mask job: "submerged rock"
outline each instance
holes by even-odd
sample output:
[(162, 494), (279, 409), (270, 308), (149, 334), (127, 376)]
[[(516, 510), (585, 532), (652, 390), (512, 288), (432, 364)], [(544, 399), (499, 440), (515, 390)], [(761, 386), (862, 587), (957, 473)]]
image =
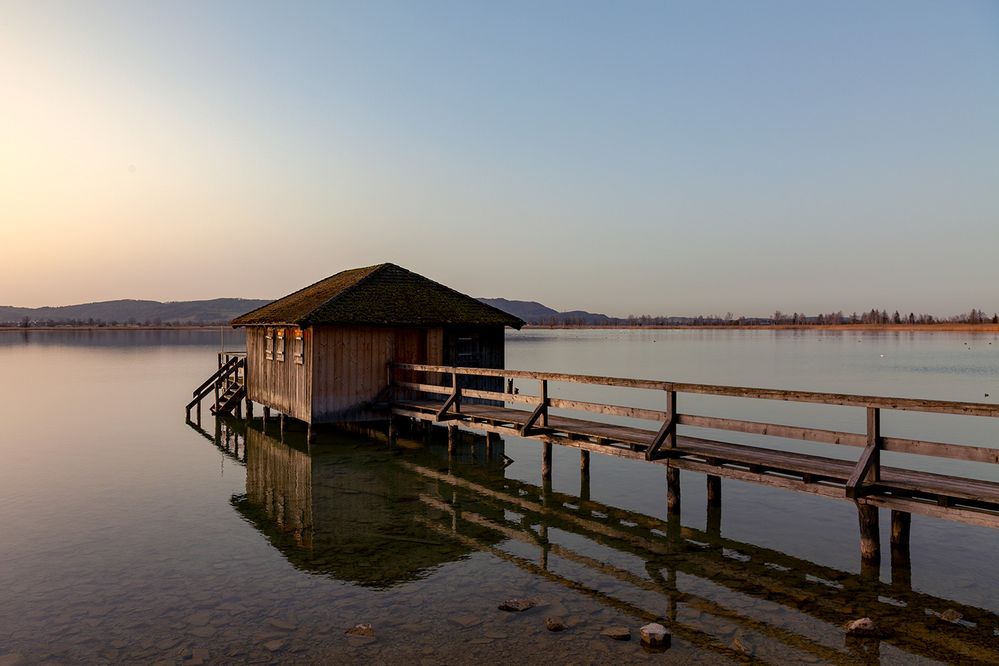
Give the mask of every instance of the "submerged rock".
[(264, 647), (271, 652), (276, 652), (282, 649), (285, 644), (285, 640), (281, 639), (275, 639), (264, 643)]
[(943, 620), (954, 623), (956, 623), (963, 619), (963, 615), (955, 609), (948, 609), (943, 612), (940, 616)]
[(734, 637), (729, 646), (733, 650), (746, 656), (753, 656), (755, 652), (754, 646), (742, 636), (738, 635)]
[(349, 636), (368, 637), (374, 637), (374, 630), (371, 624), (358, 624), (346, 630), (345, 634)]
[(879, 635), (880, 631), (876, 623), (870, 617), (865, 617), (849, 622), (846, 626), (846, 633), (851, 636), (866, 637), (873, 637)]
[(559, 618), (553, 617), (547, 617), (545, 620), (545, 625), (548, 630), (552, 632), (559, 632), (563, 631), (567, 629), (567, 625)]
[(640, 634), (642, 644), (650, 647), (657, 648), (668, 647), (671, 642), (671, 635), (663, 625), (658, 623), (650, 623), (641, 627)]
[(604, 629), (600, 634), (614, 640), (623, 641), (628, 641), (631, 637), (631, 631), (627, 627), (617, 626)]
[(536, 606), (537, 602), (531, 599), (509, 599), (499, 604), (498, 609), (507, 612), (522, 612), (530, 609)]

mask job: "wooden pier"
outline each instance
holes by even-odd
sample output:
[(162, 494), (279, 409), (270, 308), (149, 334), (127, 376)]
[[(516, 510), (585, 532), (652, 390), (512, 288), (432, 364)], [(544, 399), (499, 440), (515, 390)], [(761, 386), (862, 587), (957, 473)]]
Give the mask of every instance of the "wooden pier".
[[(721, 502), (721, 478), (729, 478), (854, 502), (858, 510), (862, 561), (867, 569), (876, 569), (880, 561), (879, 508), (891, 509), (891, 556), (907, 561), (910, 513), (916, 513), (990, 527), (999, 527), (999, 483), (880, 464), (883, 451), (986, 464), (999, 464), (999, 449), (895, 437), (882, 432), (881, 414), (887, 410), (999, 418), (999, 405), (990, 404), (707, 385), (652, 380), (418, 364), (392, 364), (389, 370), (391, 415), (446, 426), (453, 436), (459, 426), (485, 432), (518, 436), (539, 441), (542, 447), (542, 478), (550, 482), (552, 468), (551, 447), (555, 444), (581, 449), (580, 474), (589, 475), (589, 454), (593, 452), (666, 466), (668, 514), (680, 515), (680, 470), (706, 473), (708, 504), (717, 508)], [(677, 396), (684, 394), (833, 405), (863, 410), (864, 432), (848, 432), (681, 413), (677, 409)], [(729, 442), (690, 435), (702, 429), (733, 432), (859, 448), (856, 461)], [(574, 384), (647, 390), (661, 394), (663, 410), (558, 398), (552, 394), (550, 384)], [(645, 428), (580, 417), (589, 413), (652, 422), (652, 427)], [(482, 377), (500, 378), (508, 389), (504, 392), (462, 387), (480, 384)], [(537, 382), (538, 395), (523, 395), (513, 388), (513, 380)]]

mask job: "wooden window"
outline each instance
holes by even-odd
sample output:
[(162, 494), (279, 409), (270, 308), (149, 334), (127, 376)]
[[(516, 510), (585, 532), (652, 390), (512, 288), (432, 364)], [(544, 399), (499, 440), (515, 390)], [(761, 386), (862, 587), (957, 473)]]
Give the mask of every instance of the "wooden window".
[(285, 329), (279, 328), (277, 330), (275, 354), (276, 360), (284, 362), (285, 358)]
[(294, 362), (300, 365), (304, 364), (304, 342), (303, 331), (300, 329), (295, 329), (294, 334)]
[(478, 336), (458, 337), (455, 352), (456, 352), (456, 365), (469, 367), (476, 367), (480, 361), (480, 354), (481, 350)]
[(265, 359), (268, 360), (273, 360), (273, 329), (267, 327), (265, 334), (265, 347), (264, 345)]

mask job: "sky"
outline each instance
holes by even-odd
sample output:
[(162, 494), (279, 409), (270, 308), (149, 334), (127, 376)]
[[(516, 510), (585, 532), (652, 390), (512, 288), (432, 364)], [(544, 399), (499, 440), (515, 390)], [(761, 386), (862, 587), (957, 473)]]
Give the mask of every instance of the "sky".
[(536, 300), (558, 309), (583, 309), (611, 314), (766, 314), (882, 308), (950, 315), (976, 308), (999, 311), (999, 3), (962, 1), (536, 2), (74, 2), (0, 0), (0, 304), (38, 307), (123, 298), (178, 300), (224, 297), (275, 298), (344, 269), (390, 261), (476, 296)]

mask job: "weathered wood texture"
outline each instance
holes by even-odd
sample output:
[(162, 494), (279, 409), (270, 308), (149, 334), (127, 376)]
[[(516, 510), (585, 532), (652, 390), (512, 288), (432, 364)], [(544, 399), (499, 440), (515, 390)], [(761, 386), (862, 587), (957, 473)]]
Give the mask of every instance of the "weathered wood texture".
[[(269, 360), (265, 354), (267, 327), (246, 327), (247, 354), (246, 363), (247, 398), (298, 419), (307, 422), (312, 418), (312, 387), (311, 383), (312, 361), (311, 352), (314, 342), (313, 329), (306, 329), (302, 332), (305, 353), (302, 364), (295, 361), (295, 328), (287, 328), (284, 338), (286, 349), (283, 361), (279, 361), (276, 352)], [(277, 345), (277, 335), (273, 339)]]
[(315, 326), (314, 331), (313, 362), (315, 367), (312, 406), (312, 421), (316, 423), (341, 420), (353, 410), (363, 409), (378, 400), (387, 400), (386, 390), (388, 386), (387, 366), (391, 362), (408, 362), (418, 360), (435, 361), (444, 360), (441, 345), (444, 332), (440, 329), (422, 329), (391, 327), (349, 327)]

